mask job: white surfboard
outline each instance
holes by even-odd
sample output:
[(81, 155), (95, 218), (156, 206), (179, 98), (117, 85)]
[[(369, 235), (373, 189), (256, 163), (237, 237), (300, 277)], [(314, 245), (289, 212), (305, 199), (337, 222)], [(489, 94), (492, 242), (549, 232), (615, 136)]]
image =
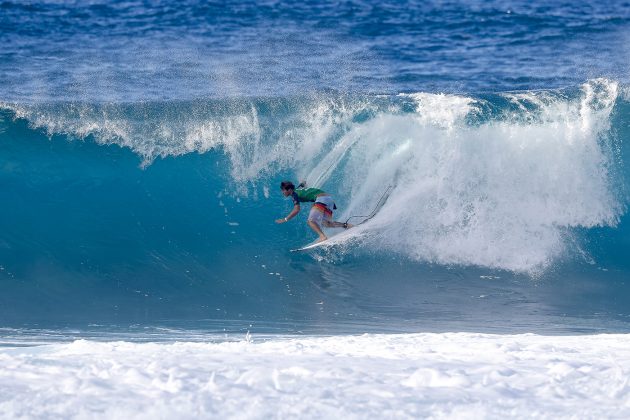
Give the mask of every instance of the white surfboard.
[(299, 252), (311, 250), (320, 246), (329, 240), (324, 240), (326, 241), (317, 242), (313, 242), (300, 248), (292, 249), (291, 248), (290, 252)]
[(329, 236), (326, 240), (319, 242), (313, 242), (306, 245), (300, 248), (292, 249), (291, 248), (290, 252), (298, 252), (309, 251), (321, 247), (327, 247), (342, 242), (343, 238), (350, 235), (347, 233), (353, 228), (349, 228), (342, 232), (335, 235)]

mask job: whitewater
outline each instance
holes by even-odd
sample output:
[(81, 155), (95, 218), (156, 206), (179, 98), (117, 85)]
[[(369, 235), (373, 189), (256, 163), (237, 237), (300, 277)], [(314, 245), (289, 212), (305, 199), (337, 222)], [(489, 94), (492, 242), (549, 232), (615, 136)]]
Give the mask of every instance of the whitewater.
[(224, 417), (231, 418), (324, 418), (342, 415), (351, 418), (381, 417), (466, 418), (626, 418), (630, 414), (629, 349), (627, 335), (609, 335), (550, 337), (531, 335), (493, 335), (462, 333), (377, 335), (260, 339), (250, 336), (231, 341), (216, 342), (148, 343), (76, 341), (66, 344), (49, 344), (24, 349), (4, 348), (0, 351), (0, 386), (3, 394), (0, 409), (9, 418), (174, 418)]
[[(0, 3), (0, 309), (0, 418), (433, 418), (628, 418), (630, 414), (630, 224), (627, 216), (630, 196), (630, 80), (627, 73), (630, 6), (620, 2), (370, 2), (203, 2), (37, 1)], [(294, 207), (278, 190), (282, 180), (303, 181), (334, 196), (336, 220), (358, 223), (377, 210), (369, 220), (307, 254), (288, 252), (315, 239), (305, 222), (308, 205), (289, 224), (274, 224)]]

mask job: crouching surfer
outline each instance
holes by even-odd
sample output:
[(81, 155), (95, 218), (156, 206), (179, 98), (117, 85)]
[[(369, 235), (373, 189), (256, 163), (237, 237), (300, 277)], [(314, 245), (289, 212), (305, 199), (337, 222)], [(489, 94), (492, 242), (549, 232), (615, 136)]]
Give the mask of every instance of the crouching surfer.
[(293, 183), (289, 181), (282, 181), (281, 186), (282, 194), (286, 197), (291, 196), (294, 204), (294, 209), (285, 217), (274, 221), (279, 224), (284, 223), (293, 218), (301, 211), (300, 203), (305, 202), (313, 202), (307, 221), (312, 230), (320, 236), (316, 242), (325, 241), (327, 237), (322, 230), (322, 226), (332, 228), (338, 227), (349, 228), (353, 226), (351, 224), (339, 222), (332, 220), (333, 211), (336, 207), (332, 197), (322, 190), (315, 188), (305, 188), (305, 184), (301, 183), (296, 190)]

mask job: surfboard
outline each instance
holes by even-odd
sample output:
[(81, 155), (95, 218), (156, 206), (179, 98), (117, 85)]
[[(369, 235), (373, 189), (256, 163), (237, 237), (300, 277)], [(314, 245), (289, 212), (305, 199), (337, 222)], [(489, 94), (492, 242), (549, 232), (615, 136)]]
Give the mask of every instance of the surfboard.
[(327, 239), (327, 240), (319, 242), (313, 242), (302, 247), (301, 248), (291, 249), (290, 250), (291, 253), (306, 251), (311, 250), (318, 247), (322, 245), (330, 239)]
[(290, 250), (290, 252), (301, 252), (308, 251), (324, 246), (329, 246), (339, 242), (339, 239), (345, 237), (352, 228), (349, 228), (344, 231), (335, 235), (329, 236), (326, 240), (319, 242), (312, 242), (302, 247)]

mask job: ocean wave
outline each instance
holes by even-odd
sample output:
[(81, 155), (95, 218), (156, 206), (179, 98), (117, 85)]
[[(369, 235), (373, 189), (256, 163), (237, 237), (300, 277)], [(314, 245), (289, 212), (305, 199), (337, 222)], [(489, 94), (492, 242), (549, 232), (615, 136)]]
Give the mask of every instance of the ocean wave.
[(76, 139), (91, 139), (100, 144), (115, 144), (139, 154), (145, 167), (158, 159), (212, 151), (225, 155), (228, 175), (221, 189), (236, 181), (240, 194), (258, 193), (261, 187), (266, 198), (280, 174), (289, 172), (337, 195), (343, 205), (342, 218), (369, 213), (388, 185), (394, 189), (389, 200), (369, 225), (347, 238), (361, 241), (362, 247), (379, 252), (394, 252), (415, 260), (446, 265), (471, 265), (535, 274), (545, 270), (561, 258), (582, 254), (571, 248), (577, 243), (572, 228), (616, 227), (625, 213), (626, 199), (623, 169), (623, 126), (611, 127), (612, 119), (626, 116), (629, 108), (618, 82), (598, 78), (573, 89), (503, 93), (481, 96), (422, 93), (381, 96), (316, 95), (305, 97), (259, 98), (167, 103), (93, 104), (62, 103), (29, 105), (3, 103), (2, 107), (16, 119), (26, 121), (32, 129)]

